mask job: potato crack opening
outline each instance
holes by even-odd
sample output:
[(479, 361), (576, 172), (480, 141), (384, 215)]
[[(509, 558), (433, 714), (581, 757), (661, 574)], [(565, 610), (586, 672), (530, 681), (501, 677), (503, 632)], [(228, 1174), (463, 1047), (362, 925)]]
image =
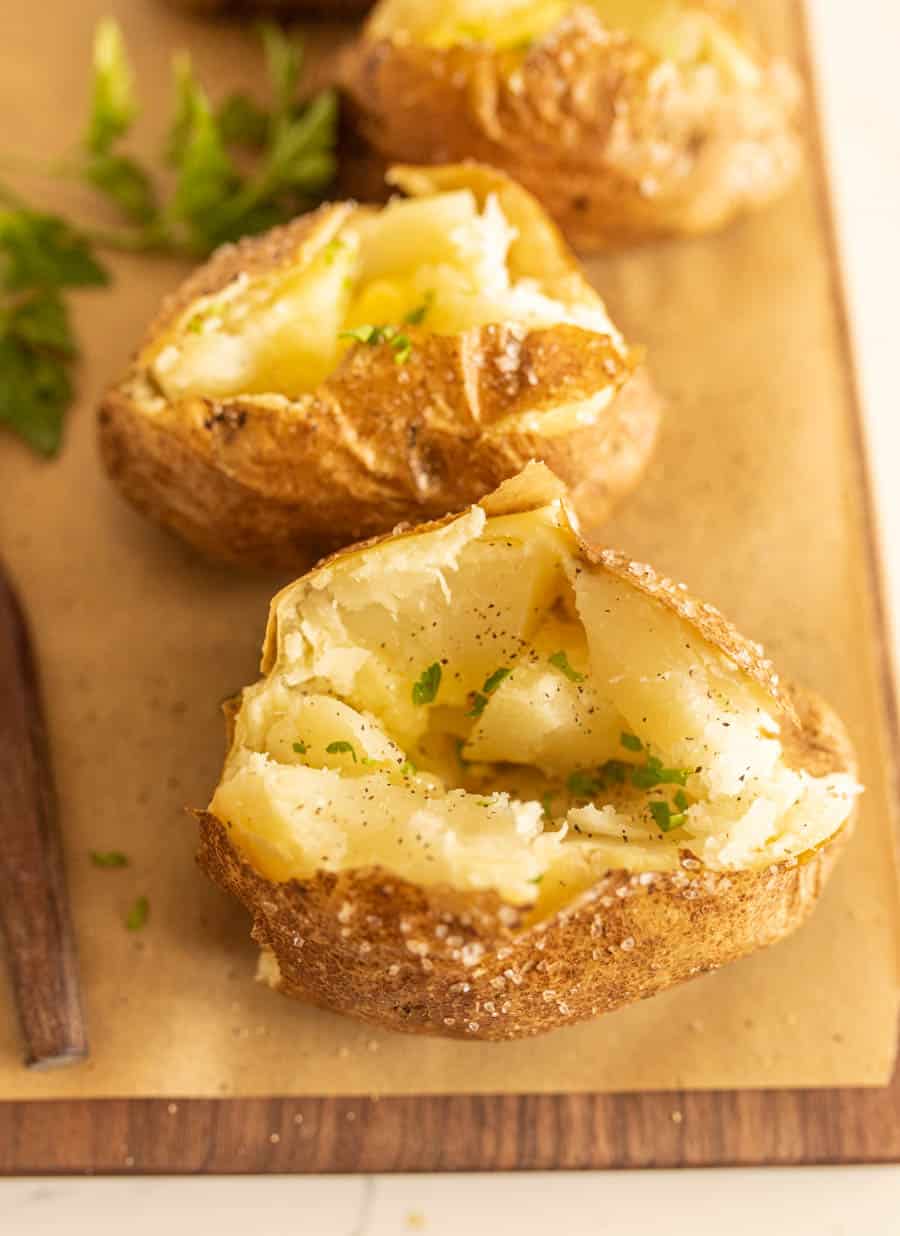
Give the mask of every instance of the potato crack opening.
[(231, 825), (236, 842), (271, 879), (308, 875), (317, 870), (380, 866), (414, 881), (475, 890), (497, 889), (509, 902), (547, 912), (570, 900), (610, 869), (657, 873), (692, 865), (727, 871), (801, 857), (830, 836), (849, 814), (855, 789), (847, 776), (814, 777), (786, 766), (771, 702), (753, 680), (678, 614), (585, 557), (558, 501), (534, 511), (488, 518), (478, 506), (441, 527), (345, 554), (285, 591), (274, 605), (274, 663), (267, 678), (244, 692), (231, 753), (211, 810)]
[(339, 366), (350, 348), (384, 348), (401, 372), (425, 334), (452, 336), (488, 324), (518, 324), (532, 328), (568, 324), (608, 336), (618, 348), (622, 343), (596, 293), (577, 275), (545, 261), (547, 244), (555, 244), (548, 224), (523, 203), (524, 193), (505, 181), (494, 190), (482, 186), (477, 173), (467, 173), (477, 188), (466, 186), (463, 172), (458, 188), (432, 193), (422, 184), (420, 196), (394, 200), (381, 211), (353, 207), (335, 232), (325, 217), (319, 230), (300, 244), (291, 261), (267, 273), (241, 275), (221, 290), (192, 302), (156, 346), (147, 366), (150, 379), (169, 401), (196, 396), (219, 399), (268, 394), (296, 400), (315, 391)]

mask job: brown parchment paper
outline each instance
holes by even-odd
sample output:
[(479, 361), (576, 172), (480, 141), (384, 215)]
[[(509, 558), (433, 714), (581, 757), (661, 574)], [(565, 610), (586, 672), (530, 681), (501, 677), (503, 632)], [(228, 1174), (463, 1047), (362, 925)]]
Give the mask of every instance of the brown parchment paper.
[[(584, 1091), (650, 1088), (875, 1085), (889, 1078), (896, 1043), (898, 911), (885, 758), (886, 740), (850, 385), (817, 182), (813, 174), (781, 205), (710, 240), (660, 246), (591, 265), (592, 274), (627, 333), (648, 345), (654, 370), (671, 404), (660, 452), (642, 489), (602, 537), (684, 579), (766, 644), (784, 673), (821, 689), (843, 713), (859, 747), (866, 790), (857, 834), (810, 925), (776, 948), (606, 1019), (525, 1043), (478, 1045), (390, 1035), (286, 1000), (253, 983), (255, 959), (244, 912), (205, 883), (193, 864), (194, 830), (182, 807), (206, 803), (224, 749), (219, 700), (254, 677), (269, 597), (280, 581), (209, 566), (137, 518), (103, 478), (94, 447), (94, 408), (103, 385), (119, 373), (162, 294), (184, 273), (174, 261), (116, 259), (114, 288), (78, 296), (78, 327), (86, 349), (78, 400), (59, 461), (42, 463), (7, 435), (0, 436), (0, 546), (29, 608), (44, 678), (92, 1046), (88, 1063), (37, 1076), (23, 1070), (14, 1013), (0, 978), (0, 1097)], [(156, 148), (169, 106), (168, 58), (173, 46), (189, 45), (202, 77), (221, 89), (259, 81), (259, 59), (251, 37), (238, 26), (192, 22), (153, 0), (15, 0), (0, 6), (0, 150), (57, 153), (76, 137), (83, 117), (90, 34), (97, 17), (114, 11), (124, 23), (146, 105), (137, 140), (147, 153)], [(761, 0), (752, 6), (775, 45), (796, 54), (791, 3)], [(96, 871), (87, 860), (90, 848), (126, 850), (133, 864), (125, 871)], [(141, 933), (126, 932), (122, 917), (139, 893), (151, 900), (150, 921)], [(83, 211), (86, 201), (71, 193), (64, 204)]]

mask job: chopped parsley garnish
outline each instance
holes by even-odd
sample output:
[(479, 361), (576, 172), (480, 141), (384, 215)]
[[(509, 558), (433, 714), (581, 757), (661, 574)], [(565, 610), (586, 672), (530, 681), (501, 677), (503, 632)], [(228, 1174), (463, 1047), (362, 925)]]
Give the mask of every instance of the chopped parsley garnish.
[[(594, 773), (584, 770), (576, 770), (567, 778), (567, 787), (574, 796), (581, 798), (592, 798), (611, 785), (623, 785), (629, 783), (636, 788), (646, 790), (667, 784), (684, 785), (690, 773), (690, 769), (665, 768), (659, 758), (648, 754), (645, 763), (636, 765), (622, 760), (612, 759), (599, 766)], [(682, 815), (689, 805), (688, 797), (679, 789), (674, 800)], [(627, 746), (624, 740), (628, 735), (622, 734), (623, 744)]]
[(412, 344), (408, 336), (394, 326), (381, 324), (363, 324), (357, 327), (339, 333), (339, 338), (352, 340), (358, 343), (374, 347), (387, 343), (393, 351), (396, 363), (405, 364), (409, 359), (412, 349)]
[(128, 930), (134, 931), (142, 929), (145, 925), (148, 919), (150, 910), (150, 904), (147, 896), (139, 896), (125, 917), (125, 925)]
[(480, 692), (471, 692), (469, 698), (470, 708), (465, 714), (466, 717), (478, 718), (482, 714), (487, 703), (487, 696)]
[(684, 824), (685, 818), (684, 813), (673, 814), (668, 803), (664, 801), (655, 801), (650, 803), (651, 814), (656, 824), (664, 833), (680, 827)]
[(353, 744), (348, 741), (342, 740), (332, 742), (326, 746), (325, 751), (330, 754), (347, 753), (351, 755), (354, 763), (357, 763), (357, 756)]
[(301, 740), (302, 741), (296, 741), (292, 743), (292, 748), (294, 752), (301, 755), (306, 754), (307, 750), (307, 744)]
[(401, 332), (394, 335), (390, 341), (390, 345), (394, 353), (396, 364), (406, 364), (410, 357), (412, 350), (412, 344), (407, 335)]
[(482, 689), (485, 694), (490, 695), (498, 688), (501, 683), (511, 672), (510, 667), (500, 667), (487, 677), (484, 682)]
[(598, 768), (598, 772), (600, 777), (604, 783), (611, 782), (614, 784), (624, 784), (633, 766), (624, 761), (616, 759), (611, 759)]
[(620, 736), (621, 745), (632, 752), (638, 752), (643, 750), (643, 744), (639, 737), (633, 734), (624, 731)]
[(662, 784), (670, 784), (685, 785), (690, 773), (689, 769), (665, 768), (659, 758), (648, 754), (646, 765), (634, 767), (631, 774), (632, 784), (639, 788), (650, 789)]
[(584, 770), (575, 770), (568, 776), (566, 784), (570, 793), (579, 798), (592, 798), (602, 787), (601, 783), (590, 773)]
[(435, 300), (435, 294), (433, 290), (429, 290), (425, 295), (423, 302), (406, 314), (403, 320), (405, 325), (420, 325), (428, 314)]
[(407, 759), (400, 767), (400, 774), (406, 777), (411, 776), (415, 776), (418, 770), (416, 765), (412, 761)]
[(579, 683), (585, 681), (585, 675), (576, 670), (570, 665), (567, 654), (564, 650), (559, 650), (551, 655), (548, 659), (549, 663), (562, 672), (568, 679), (574, 683)]
[(129, 859), (125, 853), (118, 851), (111, 851), (101, 852), (92, 850), (90, 853), (90, 860), (95, 867), (106, 869), (123, 868), (129, 866)]
[(531, 878), (529, 882), (536, 885), (540, 884), (544, 878), (544, 873)]
[(481, 716), (488, 701), (488, 697), (495, 691), (506, 677), (511, 673), (511, 669), (507, 667), (500, 667), (486, 678), (480, 692), (476, 691), (470, 694), (471, 707), (465, 716), (477, 718)]
[(432, 703), (438, 694), (442, 676), (442, 669), (439, 662), (434, 662), (424, 670), (417, 681), (412, 686), (412, 701), (414, 705), (420, 706)]

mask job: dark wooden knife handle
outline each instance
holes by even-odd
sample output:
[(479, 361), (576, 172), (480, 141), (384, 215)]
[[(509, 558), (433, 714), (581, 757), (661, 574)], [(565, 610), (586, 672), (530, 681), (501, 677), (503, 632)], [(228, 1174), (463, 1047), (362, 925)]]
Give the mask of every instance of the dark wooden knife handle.
[(24, 1038), (26, 1066), (37, 1068), (63, 1064), (85, 1057), (88, 1049), (79, 988), (75, 943), (68, 901), (54, 787), (37, 674), (24, 616), (9, 582), (0, 569), (0, 923), (5, 939), (7, 959)]

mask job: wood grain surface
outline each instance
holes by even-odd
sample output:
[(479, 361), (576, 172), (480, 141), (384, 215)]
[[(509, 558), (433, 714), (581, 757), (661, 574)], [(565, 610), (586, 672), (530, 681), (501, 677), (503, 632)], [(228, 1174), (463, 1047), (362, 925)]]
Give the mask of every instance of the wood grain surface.
[(83, 1058), (88, 1052), (78, 975), (74, 933), (68, 899), (53, 780), (37, 674), (25, 619), (11, 585), (0, 567), (0, 921), (24, 1042), (26, 1067), (39, 1068), (57, 1066)]
[[(0, 1105), (0, 1173), (122, 1172), (314, 1172), (525, 1169), (900, 1162), (900, 1072), (888, 1088), (868, 1090), (769, 1091), (518, 1097), (451, 1096), (430, 1098), (322, 1098), (306, 1099), (49, 1101)], [(821, 212), (831, 248), (832, 291), (841, 325), (846, 378), (853, 409), (856, 462), (868, 505), (869, 581), (878, 607), (881, 603), (869, 486), (819, 134), (816, 126), (814, 149)], [(900, 749), (884, 614), (880, 618), (883, 685), (892, 749)]]

